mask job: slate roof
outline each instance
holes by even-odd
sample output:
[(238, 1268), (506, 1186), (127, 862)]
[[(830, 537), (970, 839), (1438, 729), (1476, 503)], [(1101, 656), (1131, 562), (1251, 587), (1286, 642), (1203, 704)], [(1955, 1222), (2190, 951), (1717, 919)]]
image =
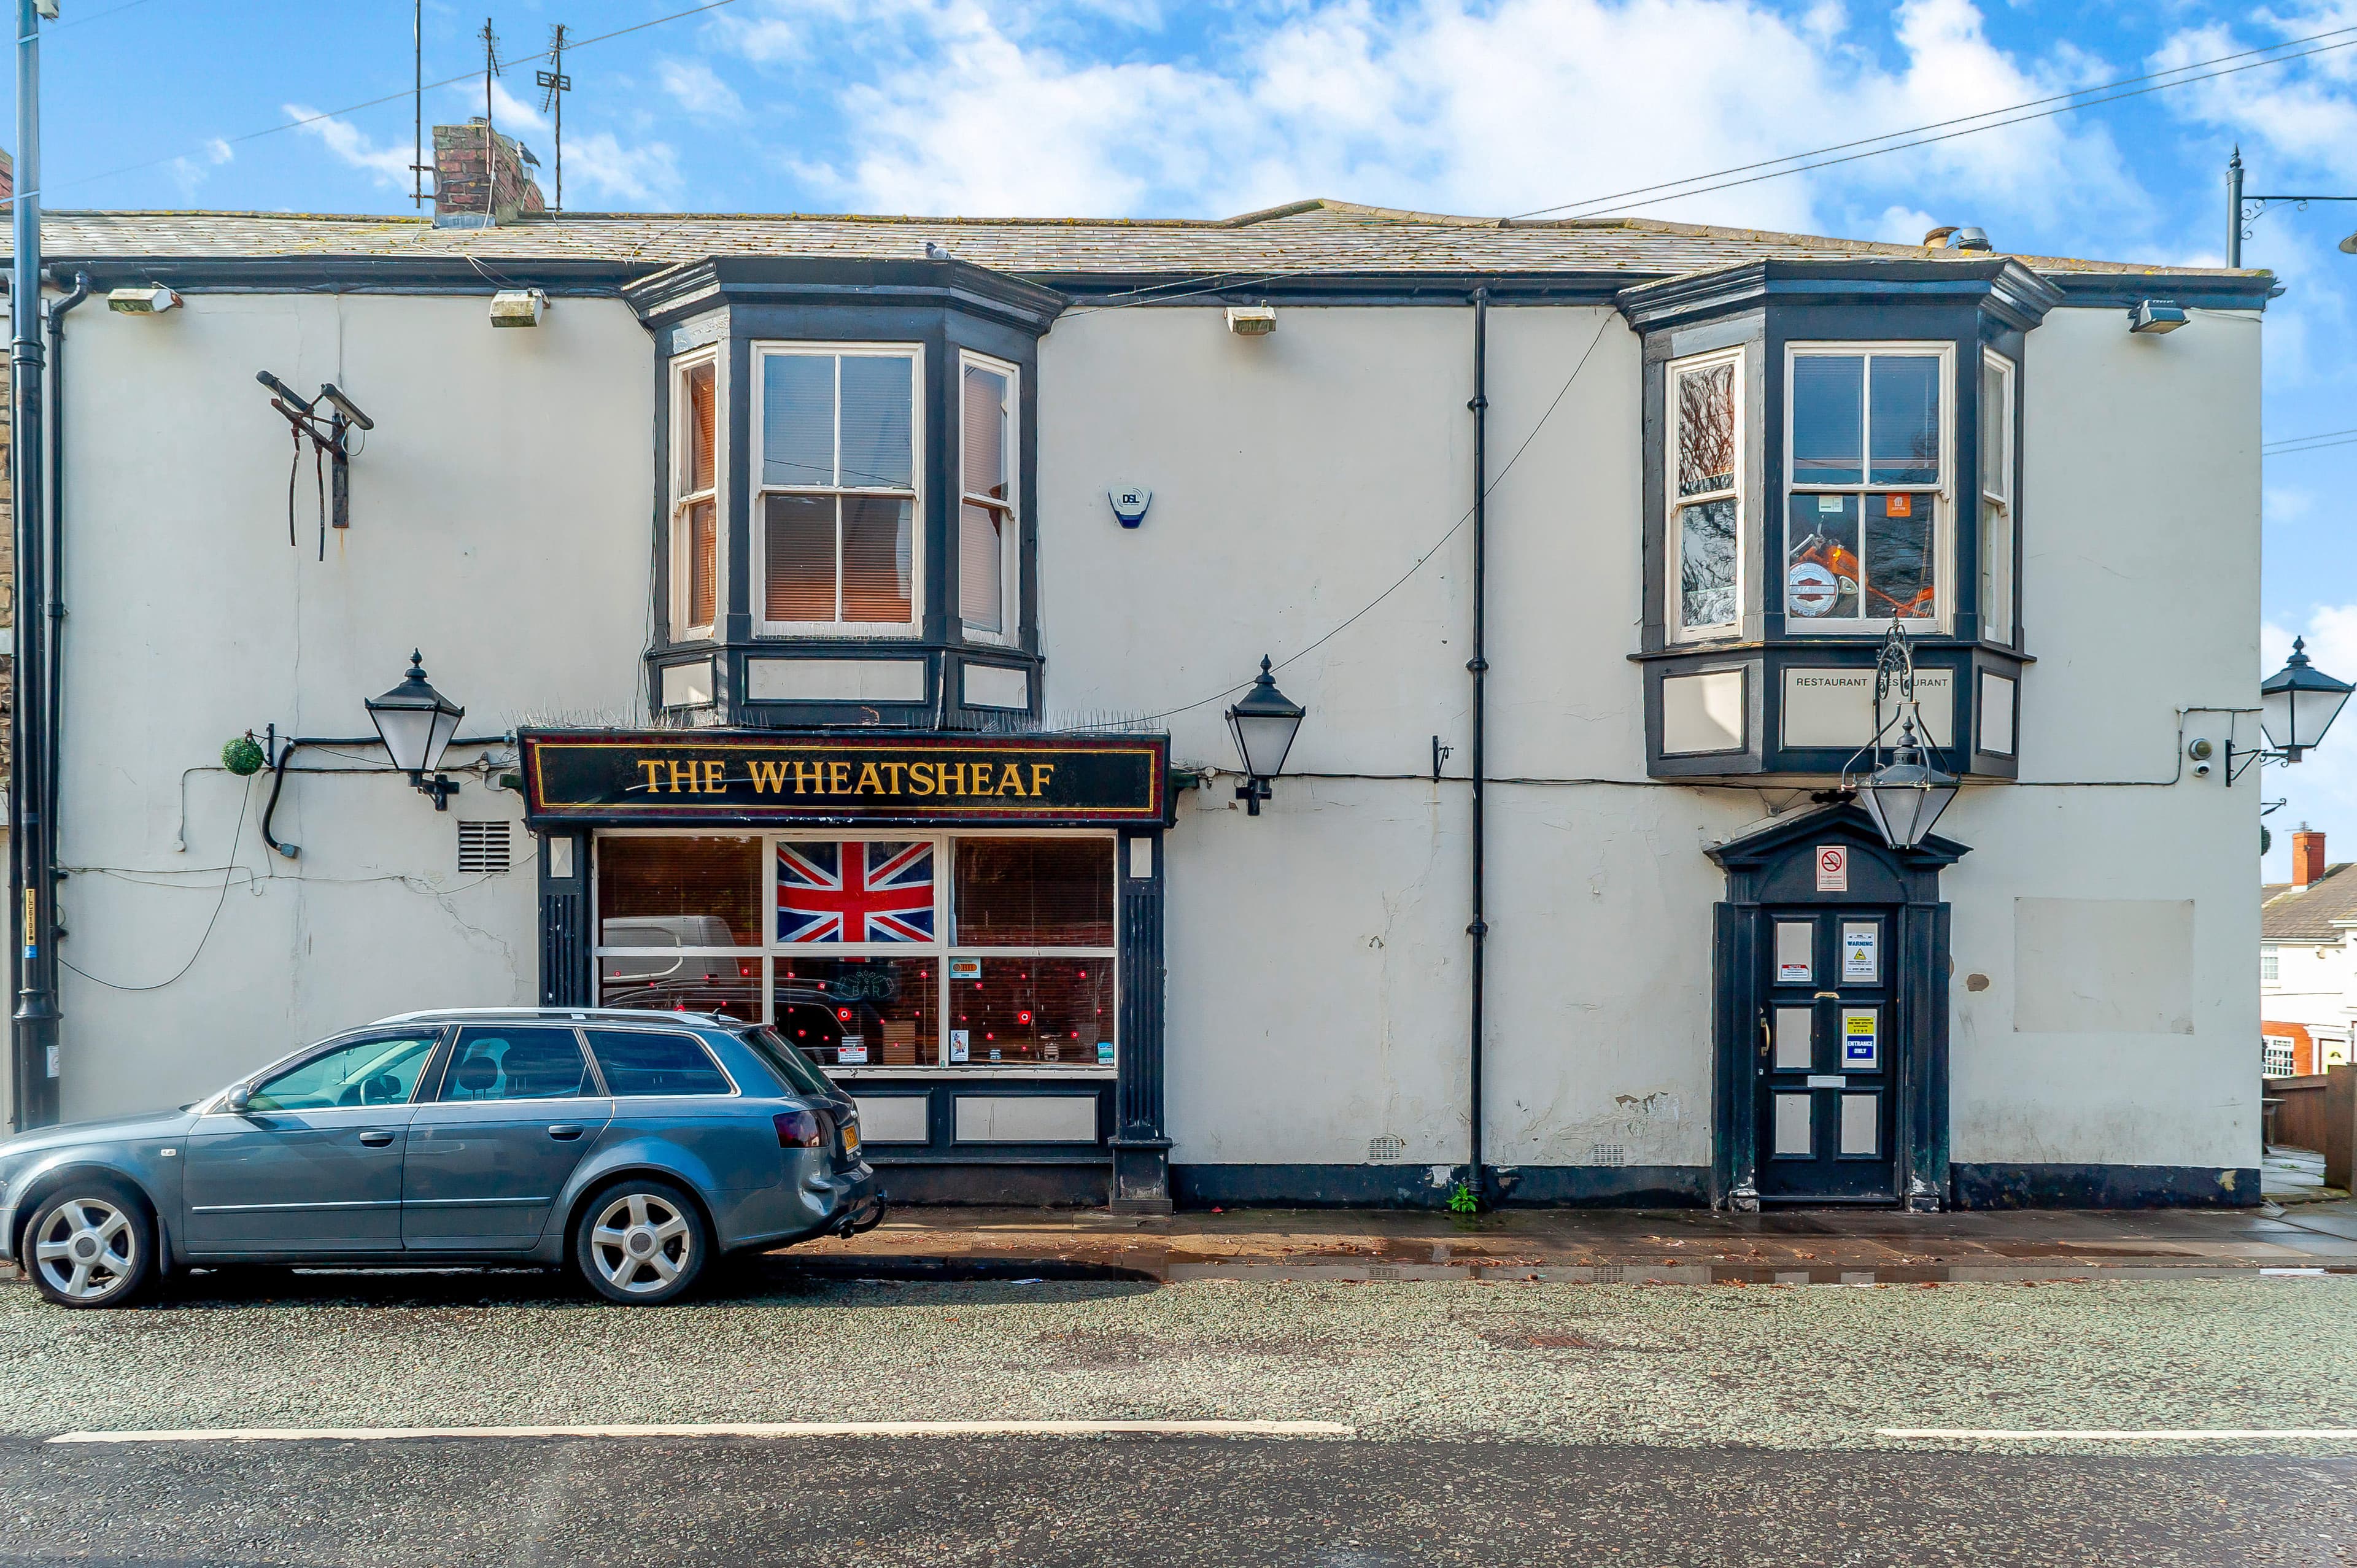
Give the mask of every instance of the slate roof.
[(2304, 889), (2295, 892), (2289, 883), (2263, 885), (2262, 940), (2339, 941), (2346, 933), (2335, 921), (2357, 920), (2357, 875), (2349, 875), (2352, 862), (2329, 865), (2322, 876)]
[[(608, 263), (653, 269), (712, 257), (747, 255), (921, 260), (930, 241), (966, 262), (1044, 281), (1120, 275), (1326, 273), (1625, 273), (1634, 279), (1670, 276), (1766, 260), (1879, 259), (1987, 261), (1984, 253), (1630, 218), (1525, 221), (1405, 211), (1312, 199), (1225, 220), (989, 219), (782, 214), (569, 213), (524, 219), (493, 229), (436, 229), (425, 217), (209, 211), (45, 211), (42, 242), (46, 259), (384, 257)], [(2258, 280), (2267, 274), (2030, 256), (2015, 258), (2041, 274)]]

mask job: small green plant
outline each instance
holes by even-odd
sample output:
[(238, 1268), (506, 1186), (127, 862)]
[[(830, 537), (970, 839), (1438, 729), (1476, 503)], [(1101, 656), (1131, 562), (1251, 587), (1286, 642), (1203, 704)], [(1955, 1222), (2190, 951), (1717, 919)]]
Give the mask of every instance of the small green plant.
[(221, 753), (222, 765), (231, 773), (241, 777), (253, 775), (263, 768), (266, 760), (262, 747), (249, 734), (232, 739), (225, 744)]
[(1480, 1205), (1478, 1197), (1469, 1181), (1459, 1180), (1453, 1188), (1448, 1200), (1448, 1208), (1451, 1212), (1460, 1214), (1470, 1214), (1478, 1212)]

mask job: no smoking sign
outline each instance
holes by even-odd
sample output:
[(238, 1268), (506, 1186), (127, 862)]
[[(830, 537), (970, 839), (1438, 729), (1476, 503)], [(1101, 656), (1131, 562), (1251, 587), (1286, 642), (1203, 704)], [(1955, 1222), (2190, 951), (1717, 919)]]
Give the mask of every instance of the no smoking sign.
[(1845, 846), (1820, 846), (1816, 852), (1816, 890), (1821, 893), (1845, 893), (1848, 891), (1847, 852)]

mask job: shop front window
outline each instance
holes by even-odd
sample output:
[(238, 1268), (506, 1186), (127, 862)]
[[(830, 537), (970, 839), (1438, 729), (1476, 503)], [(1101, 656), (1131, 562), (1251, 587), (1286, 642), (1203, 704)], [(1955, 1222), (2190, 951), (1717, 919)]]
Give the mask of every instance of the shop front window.
[(773, 1025), (779, 1036), (825, 1069), (1110, 1069), (1116, 1050), (1115, 841), (1111, 834), (895, 836), (613, 834), (597, 839), (598, 973), (602, 1005), (726, 1013)]
[(1943, 558), (1947, 531), (1945, 399), (1949, 351), (1943, 345), (1900, 349), (1815, 346), (1794, 349), (1789, 365), (1788, 490), (1784, 597), (1788, 630), (1803, 632), (1878, 629), (1893, 622), (1931, 623), (1944, 617)]

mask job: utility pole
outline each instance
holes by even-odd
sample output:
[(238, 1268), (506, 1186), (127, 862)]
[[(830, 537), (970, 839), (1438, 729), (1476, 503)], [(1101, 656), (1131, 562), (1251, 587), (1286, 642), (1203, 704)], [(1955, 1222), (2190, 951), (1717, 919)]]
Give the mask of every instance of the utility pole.
[(486, 201), (485, 213), (487, 220), (496, 220), (496, 181), (497, 165), (494, 141), (492, 84), (494, 77), (501, 72), (497, 59), (498, 41), (490, 17), (487, 16), (479, 36), (485, 49), (486, 133), (485, 146)]
[(18, 0), (13, 268), (10, 280), (13, 492), (16, 546), (10, 796), (11, 921), (17, 940), (13, 1046), (14, 1120), (19, 1129), (55, 1122), (59, 1069), (55, 936), (55, 849), (51, 828), (41, 605), (44, 601), (43, 346), (40, 332), (39, 23), (58, 15), (58, 0)]
[(414, 110), (413, 206), (422, 208), (425, 198), (424, 178), (427, 169), (423, 161), (422, 61), (422, 0), (414, 0), (413, 22), (414, 66)]
[(551, 211), (563, 210), (562, 172), (562, 96), (572, 85), (563, 68), (563, 55), (567, 43), (565, 24), (552, 25), (550, 52), (551, 69), (537, 72), (536, 83), (544, 90), (543, 111), (554, 114), (554, 198)]

